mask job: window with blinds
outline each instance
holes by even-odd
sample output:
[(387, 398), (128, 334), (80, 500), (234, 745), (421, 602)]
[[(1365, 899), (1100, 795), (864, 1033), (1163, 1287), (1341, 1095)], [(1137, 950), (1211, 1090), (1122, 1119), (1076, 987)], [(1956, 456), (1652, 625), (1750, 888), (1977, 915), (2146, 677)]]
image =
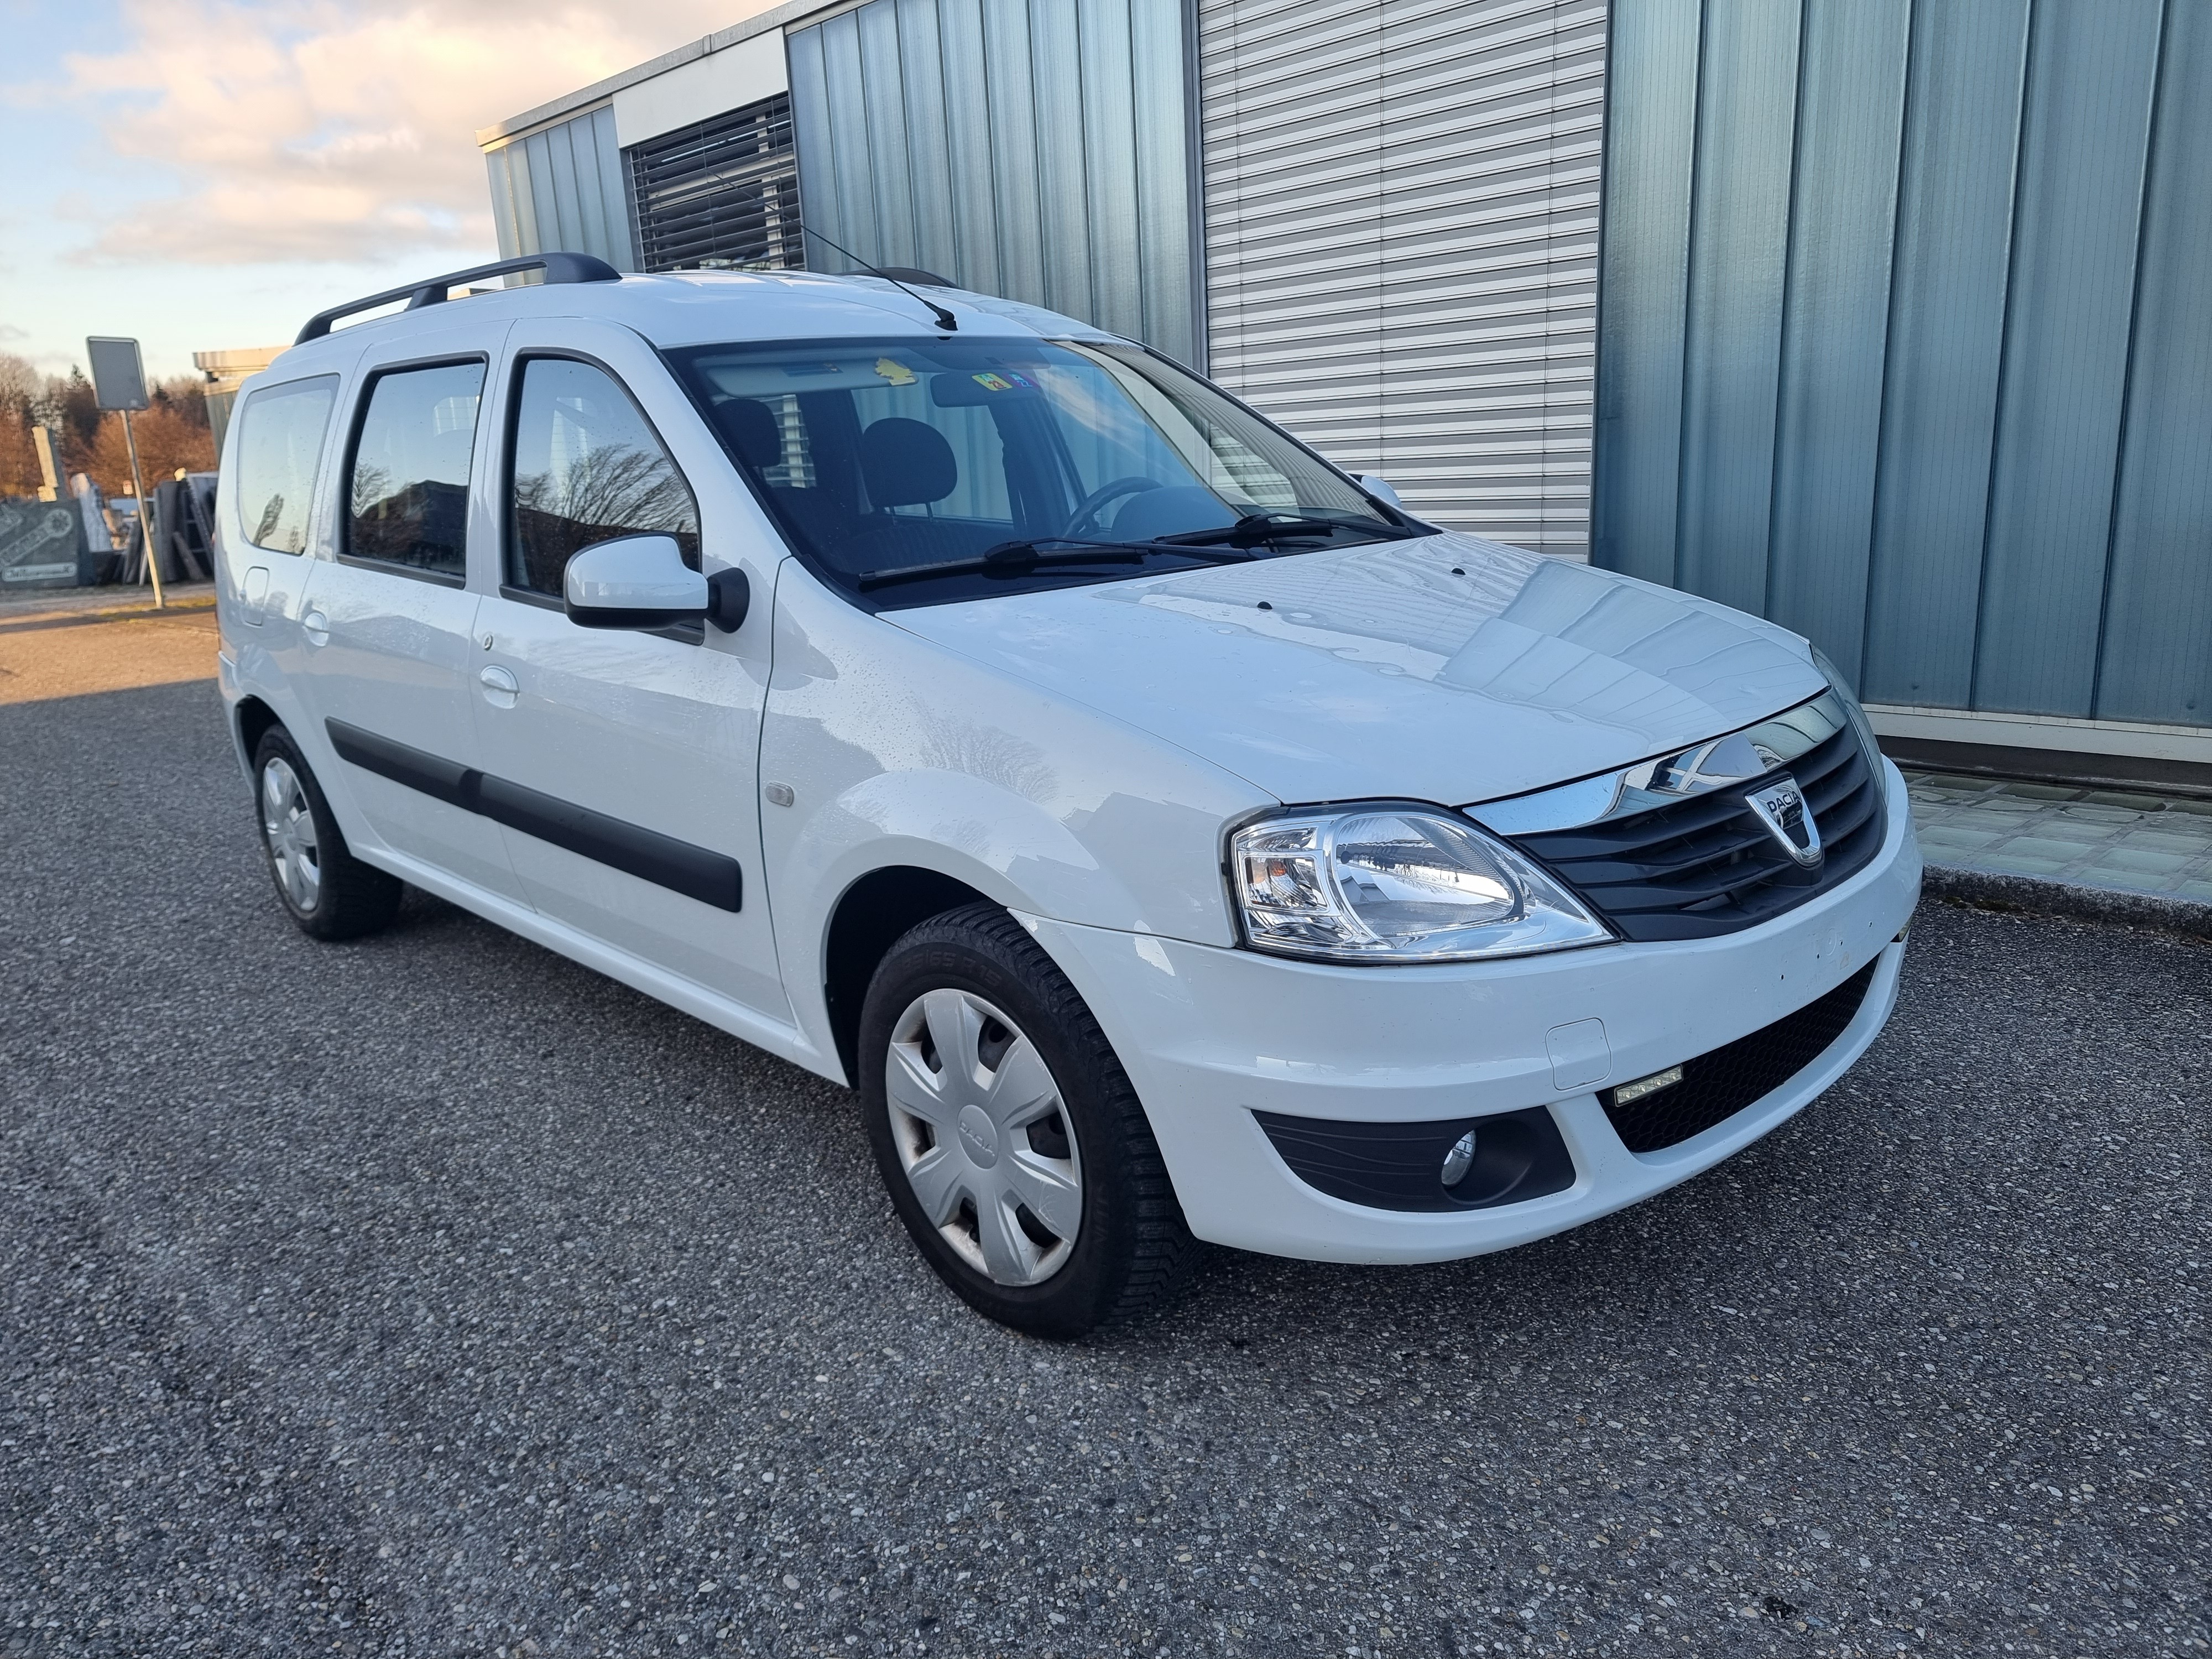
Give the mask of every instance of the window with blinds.
[(626, 151), (641, 269), (648, 273), (686, 270), (788, 269), (804, 265), (798, 174), (789, 98), (781, 94), (659, 136)]

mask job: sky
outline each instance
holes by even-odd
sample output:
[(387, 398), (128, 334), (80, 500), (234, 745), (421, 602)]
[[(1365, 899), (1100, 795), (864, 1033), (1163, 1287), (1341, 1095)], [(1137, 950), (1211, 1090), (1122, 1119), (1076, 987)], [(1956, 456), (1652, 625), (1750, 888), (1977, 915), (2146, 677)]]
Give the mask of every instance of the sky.
[(0, 0), (0, 150), (11, 162), (0, 196), (0, 349), (57, 374), (82, 361), (88, 334), (139, 337), (149, 378), (191, 372), (192, 351), (281, 344), (317, 309), (420, 276), (497, 258), (485, 168), (475, 131), (766, 9), (774, 0)]

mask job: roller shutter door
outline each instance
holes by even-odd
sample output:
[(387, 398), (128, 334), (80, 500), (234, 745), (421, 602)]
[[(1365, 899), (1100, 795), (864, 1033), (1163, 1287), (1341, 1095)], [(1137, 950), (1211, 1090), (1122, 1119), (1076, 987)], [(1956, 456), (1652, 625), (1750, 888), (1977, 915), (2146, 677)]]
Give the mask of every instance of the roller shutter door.
[(1381, 471), (1423, 516), (1550, 553), (1587, 556), (1601, 146), (1607, 24), (1605, 0), (1200, 0), (1199, 20), (1209, 371), (1349, 470)]

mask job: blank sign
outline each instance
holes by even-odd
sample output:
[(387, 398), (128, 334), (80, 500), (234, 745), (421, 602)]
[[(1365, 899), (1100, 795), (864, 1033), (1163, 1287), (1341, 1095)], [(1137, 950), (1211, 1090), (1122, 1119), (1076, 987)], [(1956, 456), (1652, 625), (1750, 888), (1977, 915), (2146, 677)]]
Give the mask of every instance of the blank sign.
[(109, 337), (88, 337), (87, 345), (98, 406), (104, 410), (143, 410), (149, 407), (138, 341), (133, 338)]

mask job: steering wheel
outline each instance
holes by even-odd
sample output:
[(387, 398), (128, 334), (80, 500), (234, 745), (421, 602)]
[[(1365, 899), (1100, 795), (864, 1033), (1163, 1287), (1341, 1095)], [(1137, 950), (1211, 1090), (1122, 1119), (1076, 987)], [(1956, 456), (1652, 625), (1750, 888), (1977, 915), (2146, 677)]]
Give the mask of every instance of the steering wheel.
[(1097, 527), (1091, 524), (1103, 507), (1120, 497), (1163, 487), (1158, 480), (1147, 477), (1133, 475), (1112, 479), (1089, 494), (1077, 507), (1060, 534), (1073, 538), (1087, 535)]

